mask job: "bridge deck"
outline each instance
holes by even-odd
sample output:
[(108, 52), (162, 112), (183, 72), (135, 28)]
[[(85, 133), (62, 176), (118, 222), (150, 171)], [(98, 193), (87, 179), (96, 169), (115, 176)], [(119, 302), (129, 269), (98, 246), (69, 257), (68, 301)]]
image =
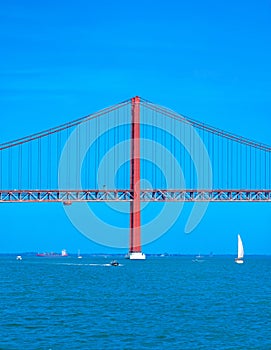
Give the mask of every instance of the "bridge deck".
[[(130, 190), (106, 190), (101, 190), (0, 190), (0, 203), (15, 202), (62, 202), (65, 204), (71, 204), (75, 202), (128, 202), (133, 201), (134, 197), (134, 191)], [(180, 190), (149, 189), (140, 191), (140, 200), (143, 202), (271, 202), (271, 190), (243, 190), (245, 189), (233, 190), (222, 189), (214, 190), (184, 189)]]

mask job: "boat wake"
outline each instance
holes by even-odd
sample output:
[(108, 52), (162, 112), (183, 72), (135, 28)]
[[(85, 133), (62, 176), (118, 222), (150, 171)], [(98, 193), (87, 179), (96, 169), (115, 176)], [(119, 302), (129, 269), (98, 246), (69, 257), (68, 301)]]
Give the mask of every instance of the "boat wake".
[[(106, 267), (110, 267), (113, 265), (110, 263), (101, 264), (93, 263), (88, 263), (90, 264), (84, 263), (56, 263), (61, 265), (76, 266), (89, 266)], [(123, 264), (119, 264), (118, 266), (124, 266)]]
[(205, 261), (206, 260), (200, 259), (193, 259), (192, 262), (199, 263), (201, 263)]

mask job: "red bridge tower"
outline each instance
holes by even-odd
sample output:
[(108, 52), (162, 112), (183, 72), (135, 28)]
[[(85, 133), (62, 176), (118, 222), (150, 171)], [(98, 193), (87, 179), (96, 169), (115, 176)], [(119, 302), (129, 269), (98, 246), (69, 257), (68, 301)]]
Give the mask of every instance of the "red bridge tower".
[(133, 199), (130, 204), (130, 248), (128, 256), (131, 259), (138, 259), (142, 260), (146, 258), (145, 254), (142, 253), (141, 248), (141, 222), (140, 199), (140, 97), (136, 96), (137, 97), (132, 98), (131, 121), (131, 149), (130, 172), (130, 187), (133, 194)]

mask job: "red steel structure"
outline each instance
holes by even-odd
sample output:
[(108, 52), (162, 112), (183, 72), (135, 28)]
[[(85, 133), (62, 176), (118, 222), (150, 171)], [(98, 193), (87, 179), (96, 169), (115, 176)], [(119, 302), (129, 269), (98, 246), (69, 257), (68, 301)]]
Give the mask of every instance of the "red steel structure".
[(136, 97), (132, 98), (132, 108), (131, 113), (132, 117), (131, 124), (131, 143), (130, 176), (130, 189), (133, 194), (133, 199), (130, 204), (130, 253), (141, 252), (141, 224), (140, 201), (140, 99), (137, 95)]
[[(142, 260), (144, 254), (141, 253), (141, 202), (271, 202), (271, 147), (267, 145), (221, 130), (184, 116), (136, 96), (128, 100), (89, 115), (59, 126), (8, 142), (0, 144), (0, 203), (51, 202), (60, 202), (67, 205), (77, 202), (130, 202), (130, 240), (129, 253)], [(72, 150), (76, 156), (80, 154), (80, 145), (81, 139), (89, 140), (91, 132), (99, 138), (100, 120), (110, 115), (114, 118), (106, 118), (105, 123), (112, 121), (111, 128), (115, 130), (111, 136), (114, 143), (122, 142), (118, 135), (125, 134), (130, 145), (129, 164), (129, 172), (121, 178), (128, 179), (116, 186), (102, 186), (93, 181), (89, 173), (91, 168), (96, 175), (99, 166), (98, 162), (113, 144), (96, 141), (93, 153), (87, 157), (85, 178), (92, 180), (81, 186), (81, 182), (67, 182), (65, 186), (58, 187), (58, 168), (63, 148), (76, 128), (77, 137)], [(174, 180), (179, 178), (178, 169), (170, 162), (164, 164), (173, 182), (169, 186), (160, 180), (160, 175), (153, 168), (148, 175), (144, 174), (148, 169), (141, 160), (144, 159), (144, 149), (142, 139), (147, 136), (154, 142), (169, 146), (169, 153), (173, 155), (187, 173), (188, 179), (184, 187)], [(191, 155), (201, 155), (202, 147), (197, 149), (190, 130), (194, 128), (206, 147), (212, 167), (212, 185), (204, 187), (197, 184), (194, 180), (193, 160)], [(190, 159), (186, 160), (184, 147), (174, 139), (176, 129), (185, 141), (190, 143)], [(81, 176), (72, 172), (80, 162), (71, 165), (67, 156), (67, 179)], [(119, 112), (128, 117), (126, 123), (129, 129), (118, 131), (119, 124)], [(153, 184), (152, 189), (141, 187), (140, 180), (151, 178)], [(198, 156), (200, 174), (204, 177), (209, 170), (201, 164), (202, 157)], [(163, 155), (153, 148), (153, 163), (160, 156), (160, 165), (163, 164)], [(163, 128), (164, 124), (173, 125), (168, 129), (171, 139), (166, 138)], [(146, 116), (151, 120), (150, 126), (156, 131), (145, 128)], [(162, 127), (151, 123), (163, 118)], [(106, 170), (107, 176), (112, 176), (112, 168)], [(184, 129), (188, 124), (189, 129)]]
[[(104, 190), (99, 190), (0, 190), (0, 203), (45, 203), (50, 202), (59, 203), (63, 203), (67, 205), (78, 202), (134, 202), (134, 190), (125, 189), (111, 190)], [(140, 201), (143, 202), (271, 202), (271, 190), (230, 190), (214, 189), (210, 190), (202, 189), (188, 189), (184, 190), (168, 189), (153, 190), (145, 189), (140, 189)]]

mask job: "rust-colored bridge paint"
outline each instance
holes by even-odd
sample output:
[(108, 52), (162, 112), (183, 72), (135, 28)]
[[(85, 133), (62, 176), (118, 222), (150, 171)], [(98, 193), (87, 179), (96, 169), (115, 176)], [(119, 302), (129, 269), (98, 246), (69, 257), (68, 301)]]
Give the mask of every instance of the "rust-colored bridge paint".
[(130, 186), (131, 190), (134, 194), (134, 197), (130, 204), (130, 252), (141, 252), (141, 223), (140, 200), (140, 97), (136, 96), (137, 97), (132, 98), (131, 115), (131, 149), (130, 172)]

